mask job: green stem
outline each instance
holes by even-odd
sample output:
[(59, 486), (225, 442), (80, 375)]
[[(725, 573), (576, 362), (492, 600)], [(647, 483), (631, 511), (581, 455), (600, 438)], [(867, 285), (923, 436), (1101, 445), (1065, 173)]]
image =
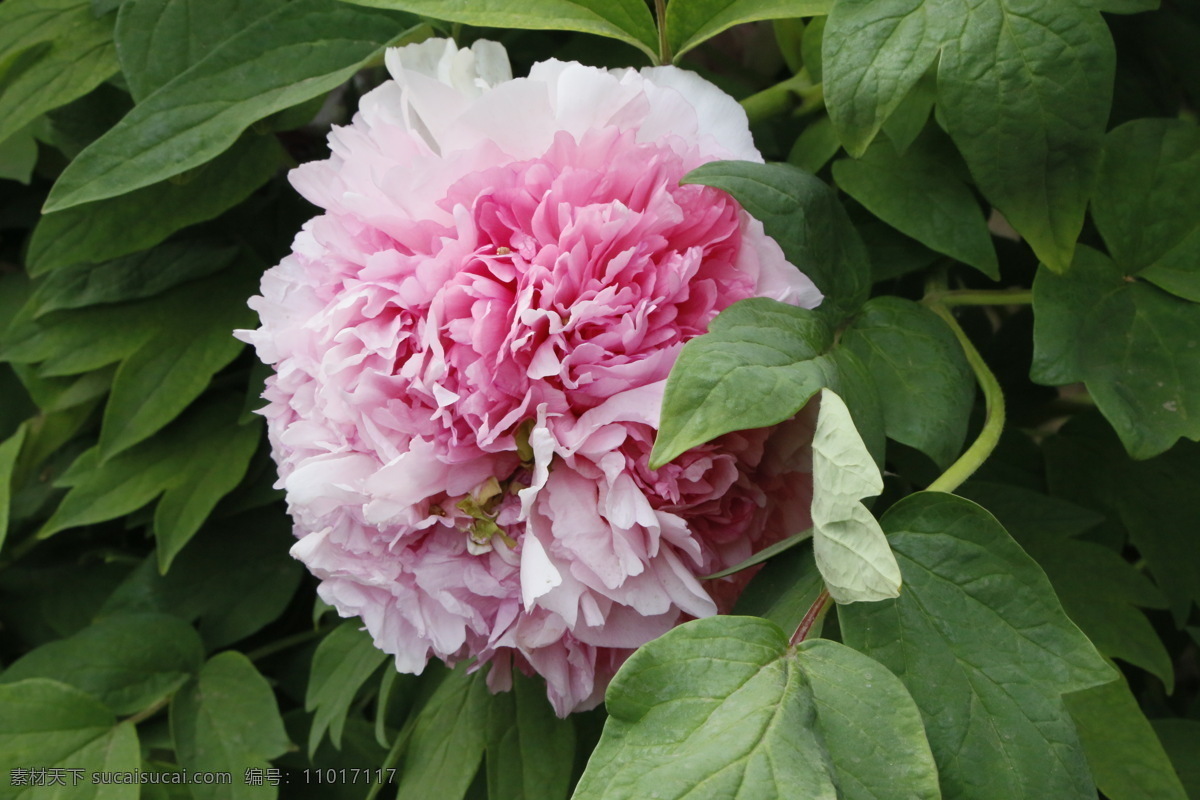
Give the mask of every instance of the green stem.
[(928, 491), (952, 492), (964, 482), (985, 462), (997, 445), (1005, 422), (1005, 408), (1002, 390), (997, 380), (948, 308), (939, 302), (929, 303), (929, 308), (944, 320), (958, 340), (984, 394), (985, 402), (985, 421), (980, 434), (968, 449), (943, 474), (927, 487)]
[(325, 627), (314, 630), (305, 631), (282, 638), (246, 653), (246, 657), (251, 661), (255, 662), (281, 651), (297, 646), (322, 637), (331, 631), (332, 627)]
[(987, 305), (1027, 305), (1033, 302), (1032, 291), (1027, 289), (1011, 289), (1009, 290), (949, 290), (931, 293), (924, 298), (923, 302), (928, 305), (936, 303), (946, 306)]
[(655, 0), (656, 19), (658, 32), (659, 50), (659, 63), (662, 65), (668, 65), (672, 63), (672, 55), (667, 38), (666, 25), (666, 0)]
[(124, 722), (128, 722), (136, 725), (155, 715), (169, 704), (174, 694), (162, 698), (150, 706), (135, 714), (125, 719)]
[[(803, 70), (794, 76), (743, 99), (741, 104), (746, 112), (751, 125), (795, 109), (797, 114), (806, 114), (820, 109), (824, 104), (822, 84), (813, 84), (807, 71)], [(797, 109), (797, 98), (800, 104)]]

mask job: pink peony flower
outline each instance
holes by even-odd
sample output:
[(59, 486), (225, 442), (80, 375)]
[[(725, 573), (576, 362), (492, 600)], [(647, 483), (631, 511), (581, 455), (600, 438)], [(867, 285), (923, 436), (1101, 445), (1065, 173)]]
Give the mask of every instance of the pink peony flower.
[(512, 80), (504, 48), (487, 41), (459, 51), (447, 40), (432, 40), (386, 53), (392, 80), (366, 95), (352, 124), (330, 133), (332, 157), (294, 170), (294, 187), (326, 212), (305, 225), (288, 257), (263, 277), (259, 331), (239, 332), (275, 370), (264, 394), (271, 441), (299, 541), (291, 552), (321, 579), (320, 596), (346, 616), (357, 615), (400, 671), (420, 673), (431, 654), (450, 663), (472, 658), (493, 664), (487, 679), (494, 690), (507, 688), (513, 667), (542, 674), (558, 714), (594, 706), (627, 654), (683, 620), (728, 610), (745, 579), (698, 580), (807, 525), (812, 480), (788, 475), (804, 469), (811, 429), (802, 421), (780, 431), (739, 432), (689, 452), (657, 472), (647, 468), (666, 377), (682, 346), (735, 300), (761, 295), (812, 308), (821, 295), (732, 197), (712, 188), (678, 183), (688, 170), (717, 159), (760, 160), (739, 104), (696, 75), (672, 67), (606, 71), (553, 60), (535, 65), (528, 78)]

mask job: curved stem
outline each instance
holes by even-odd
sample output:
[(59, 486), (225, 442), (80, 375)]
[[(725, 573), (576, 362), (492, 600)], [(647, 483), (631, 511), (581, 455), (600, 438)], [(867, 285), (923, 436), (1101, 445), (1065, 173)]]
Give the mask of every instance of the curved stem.
[(135, 726), (141, 722), (152, 717), (168, 705), (173, 697), (174, 692), (160, 699), (150, 706), (122, 721), (131, 723)]
[(782, 114), (796, 107), (798, 98), (800, 102), (796, 113), (810, 113), (824, 106), (823, 88), (821, 84), (814, 84), (805, 69), (785, 80), (756, 93), (740, 101), (748, 117), (751, 124)]
[(968, 449), (943, 474), (927, 487), (928, 491), (952, 492), (972, 475), (988, 458), (998, 443), (1005, 421), (1005, 407), (1002, 389), (995, 377), (947, 307), (939, 302), (928, 303), (930, 309), (945, 321), (958, 340), (984, 394), (985, 402), (985, 421), (980, 434)]
[(246, 656), (250, 661), (255, 662), (281, 651), (297, 646), (322, 637), (331, 631), (333, 627), (324, 627), (300, 632), (269, 643), (247, 653)]

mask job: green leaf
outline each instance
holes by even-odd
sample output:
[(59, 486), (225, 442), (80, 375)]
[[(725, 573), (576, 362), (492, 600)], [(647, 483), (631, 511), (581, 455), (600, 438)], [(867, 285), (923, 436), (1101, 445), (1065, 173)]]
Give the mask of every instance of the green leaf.
[(1138, 119), (1109, 132), (1091, 210), (1113, 260), (1128, 274), (1135, 274), (1189, 301), (1200, 302), (1200, 129), (1194, 123), (1164, 119)]
[(175, 418), (205, 390), (214, 374), (231, 362), (245, 346), (231, 335), (235, 328), (246, 327), (254, 321), (254, 314), (244, 305), (248, 290), (242, 281), (227, 275), (217, 275), (214, 279), (181, 287), (174, 297), (178, 300), (194, 298), (192, 303), (179, 306), (177, 315), (164, 319), (164, 326), (122, 362), (116, 373), (104, 416), (99, 443), (101, 459), (105, 460), (154, 434)]
[(309, 734), (308, 748), (311, 759), (326, 731), (335, 747), (341, 748), (342, 732), (350, 709), (360, 688), (389, 656), (376, 648), (371, 635), (362, 629), (361, 621), (354, 619), (345, 622), (324, 637), (314, 653), (305, 699), (305, 711), (315, 712)]
[(806, 127), (794, 143), (788, 155), (787, 162), (807, 172), (814, 173), (819, 172), (840, 149), (841, 145), (834, 130), (831, 122), (827, 116), (821, 116)]
[(243, 654), (235, 651), (226, 651), (213, 657), (204, 665), (197, 680), (175, 695), (170, 708), (171, 731), (180, 765), (191, 771), (227, 772), (237, 777), (231, 784), (219, 785), (192, 784), (190, 788), (196, 799), (276, 797), (274, 787), (247, 786), (241, 779), (247, 768), (267, 769), (269, 760), (284, 753), (289, 745), (273, 692), (266, 680)]
[(112, 712), (96, 699), (76, 688), (49, 679), (35, 678), (0, 686), (0, 706), (6, 710), (0, 717), (0, 768), (9, 778), (6, 786), (0, 786), (0, 798), (16, 798), (21, 788), (10, 782), (14, 770), (35, 767), (62, 767), (68, 787), (73, 783), (73, 774), (82, 778), (68, 796), (88, 799), (102, 797), (106, 800), (137, 800), (137, 785), (107, 787), (107, 793), (91, 783), (91, 774), (103, 771), (137, 771), (142, 762), (135, 725), (129, 722), (117, 724)]
[(33, 230), (27, 256), (28, 273), (35, 276), (72, 265), (107, 260), (152, 247), (177, 230), (212, 218), (240, 202), (274, 174), (285, 156), (276, 138), (251, 133), (244, 136), (225, 152), (181, 178), (163, 181), (110, 199), (84, 204), (42, 216)]
[(160, 569), (165, 572), (177, 552), (191, 538), (218, 500), (238, 484), (258, 443), (259, 431), (255, 426), (237, 426), (240, 399), (227, 394), (198, 406), (156, 437), (113, 458), (101, 465), (96, 447), (85, 452), (59, 481), (71, 489), (38, 534), (44, 538), (67, 528), (91, 524), (122, 516), (143, 506), (162, 495), (154, 516)]
[(939, 117), (964, 156), (980, 189), (1050, 268), (1060, 272), (1068, 268), (1094, 182), (1104, 129), (1109, 113), (1116, 56), (1108, 28), (1100, 13), (1084, 0), (1034, 5), (1013, 0), (989, 0), (969, 6), (958, 36), (945, 43), (938, 75)]
[(990, 510), (1046, 572), (1067, 613), (1105, 656), (1121, 659), (1141, 667), (1158, 676), (1170, 691), (1174, 681), (1172, 659), (1141, 608), (1165, 608), (1168, 602), (1155, 585), (1117, 553), (1097, 543), (1074, 538), (1094, 527), (1104, 518), (1074, 504), (1017, 487), (973, 481), (961, 487), (959, 493)]
[(670, 52), (676, 60), (693, 47), (735, 25), (764, 20), (826, 15), (834, 4), (833, 0), (712, 0), (676, 0), (667, 6), (665, 25)]
[(664, 395), (662, 419), (650, 460), (651, 469), (662, 465), (691, 448), (727, 432), (775, 425), (797, 413), (819, 389), (836, 381), (836, 362), (828, 352), (833, 344), (832, 332), (818, 314), (761, 297), (737, 302), (716, 317), (706, 333), (687, 342), (669, 376)]
[(1115, 59), (1111, 38), (1101, 14), (1083, 0), (1031, 5), (1008, 0), (972, 0), (968, 4), (937, 0), (841, 0), (830, 14), (825, 43), (825, 95), (830, 114), (850, 155), (860, 156), (938, 56), (937, 87), (939, 119), (961, 151), (979, 188), (1028, 242), (1042, 261), (1059, 273), (1069, 265), (1094, 182), (1104, 127), (1108, 118)]
[(1124, 679), (1119, 678), (1111, 683), (1067, 695), (1064, 699), (1074, 721), (1097, 787), (1110, 800), (1188, 800), (1187, 795), (1150, 723), (1143, 714)]
[(839, 604), (898, 597), (901, 581), (900, 570), (878, 523), (861, 501), (865, 498), (878, 496), (883, 490), (883, 477), (854, 426), (849, 410), (838, 395), (824, 388), (820, 395), (820, 408), (812, 443), (813, 500), (811, 509), (815, 560), (832, 598)]
[(157, 248), (97, 264), (80, 264), (57, 271), (38, 283), (30, 302), (36, 317), (54, 311), (141, 299), (154, 296), (178, 285), (219, 271), (230, 265), (239, 250), (233, 246), (222, 246), (201, 240), (182, 240), (165, 244)]
[(898, 108), (933, 62), (946, 35), (945, 25), (951, 21), (939, 0), (838, 0), (827, 19), (822, 52), (824, 92), (830, 117), (847, 152), (856, 157), (862, 156), (884, 123)]
[(1200, 439), (1200, 372), (1191, 367), (1200, 349), (1200, 305), (1179, 299), (1143, 281), (1126, 279), (1128, 274), (1102, 254), (1081, 245), (1069, 274), (1059, 276), (1041, 269), (1034, 282), (1034, 349), (1031, 376), (1036, 382), (1056, 386), (1083, 380), (1101, 413), (1109, 420), (1134, 458), (1148, 458), (1169, 449), (1178, 438)]
[(12, 135), (6, 140), (0, 142), (0, 179), (12, 180), (29, 185), (38, 156), (38, 147), (30, 126)]
[(791, 649), (783, 632), (773, 623), (757, 618), (720, 616), (686, 623), (636, 651), (616, 675), (605, 696), (609, 715), (603, 735), (573, 796), (578, 800), (611, 800), (652, 797), (827, 798), (938, 797), (936, 774), (917, 710), (901, 684), (884, 667), (836, 643), (813, 639)]
[(1097, 416), (1073, 421), (1045, 445), (1048, 475), (1053, 492), (1119, 520), (1142, 555), (1155, 581), (1168, 600), (1177, 626), (1185, 625), (1194, 603), (1200, 601), (1200, 537), (1195, 536), (1195, 520), (1200, 518), (1200, 497), (1194, 489), (1200, 482), (1200, 445), (1182, 442), (1163, 455), (1142, 462), (1130, 459), (1107, 426)]
[(432, 798), (458, 800), (464, 796), (477, 772), (486, 744), (488, 693), (481, 672), (469, 676), (463, 666), (446, 676), (413, 721), (397, 792), (397, 800), (425, 800)]
[(924, 129), (936, 100), (936, 69), (930, 69), (924, 74), (883, 124), (882, 129), (893, 145), (897, 153), (904, 154), (917, 139)]
[(14, 477), (16, 463), (28, 430), (26, 426), (22, 425), (10, 436), (0, 443), (0, 550), (2, 550), (7, 535)]
[(225, 42), (281, 6), (284, 0), (136, 0), (123, 3), (118, 16), (114, 34), (123, 74), (135, 101), (140, 102), (202, 59)]
[(228, 148), (249, 125), (271, 114), (324, 93), (341, 84), (412, 26), (412, 18), (368, 11), (331, 0), (295, 0), (249, 26), (140, 103), (113, 128), (85, 149), (59, 177), (45, 206), (46, 213), (119, 195), (150, 185), (207, 162)]
[(116, 714), (124, 715), (141, 711), (170, 694), (199, 669), (204, 657), (203, 647), (194, 629), (178, 617), (155, 614), (135, 614), (102, 619), (70, 637), (41, 646), (15, 661), (0, 676), (0, 685), (31, 678), (50, 678), (83, 690), (107, 705)]
[(512, 690), (492, 696), (488, 708), (488, 738), (486, 754), (488, 797), (510, 800), (564, 800), (569, 796), (575, 752), (575, 728), (573, 722), (556, 716), (547, 698), (544, 684), (539, 678), (528, 678), (514, 670)]
[(921, 710), (939, 772), (943, 797), (1006, 800), (1016, 797), (1096, 798), (1087, 765), (1060, 695), (1113, 680), (1113, 672), (1061, 609), (1046, 576), (987, 512), (967, 500), (942, 493), (917, 493), (896, 503), (881, 520), (901, 567), (905, 585), (899, 599), (838, 607), (845, 643), (885, 664), (907, 687)]
[[(962, 448), (975, 392), (973, 375), (961, 347), (945, 324), (931, 311), (916, 303), (896, 297), (878, 297), (869, 301), (842, 335), (841, 346), (854, 353), (878, 387), (888, 437), (924, 452), (943, 469), (949, 466)], [(919, 397), (920, 403), (911, 402)]]
[(1153, 726), (1165, 750), (1170, 756), (1176, 772), (1186, 789), (1190, 800), (1200, 797), (1200, 760), (1195, 759), (1195, 754), (1200, 751), (1200, 721), (1188, 719), (1155, 719)]
[(682, 182), (713, 186), (729, 193), (753, 216), (762, 222), (766, 233), (776, 240), (789, 260), (810, 278), (826, 297), (821, 308), (839, 317), (852, 313), (866, 300), (870, 285), (870, 268), (865, 249), (844, 210), (831, 189), (816, 177), (788, 164), (757, 164), (749, 162), (710, 162), (687, 174)]
[(959, 179), (955, 166), (958, 157), (950, 144), (932, 136), (920, 138), (903, 156), (886, 140), (877, 140), (859, 160), (838, 160), (833, 167), (833, 176), (838, 185), (883, 221), (934, 250), (975, 267), (991, 278), (999, 279), (999, 266), (983, 212), (969, 187)]
[(103, 82), (118, 70), (110, 26), (93, 17), (88, 0), (7, 0), (0, 8), (0, 142), (4, 142), (42, 114), (82, 96)]
[(295, 593), (304, 569), (301, 564), (288, 556), (288, 549), (294, 541), (289, 518), (274, 506), (227, 518), (205, 528), (178, 553), (165, 576), (159, 572), (156, 555), (150, 554), (110, 595), (100, 610), (101, 615), (127, 613), (131, 611), (158, 611), (196, 622), (207, 650), (216, 650), (251, 635), (280, 616)]
[(658, 40), (653, 18), (646, 4), (640, 0), (527, 0), (521, 3), (513, 3), (506, 0), (453, 0), (346, 0), (360, 5), (400, 10), (433, 18), (479, 27), (514, 28), (529, 30), (573, 30), (617, 39), (640, 49), (654, 60), (658, 58)]

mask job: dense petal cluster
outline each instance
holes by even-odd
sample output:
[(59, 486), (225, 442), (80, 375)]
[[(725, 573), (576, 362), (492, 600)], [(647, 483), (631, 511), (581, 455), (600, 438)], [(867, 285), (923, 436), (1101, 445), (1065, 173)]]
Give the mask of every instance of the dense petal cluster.
[(543, 674), (559, 714), (593, 705), (628, 652), (684, 620), (727, 610), (741, 583), (698, 580), (807, 525), (811, 482), (803, 478), (810, 432), (802, 420), (778, 430), (735, 433), (689, 452), (657, 472), (647, 468), (666, 377), (684, 343), (736, 300), (760, 295), (811, 308), (821, 296), (732, 198), (716, 189), (678, 182), (690, 169), (714, 159), (759, 159), (739, 105), (703, 79), (672, 67), (611, 72), (558, 61), (536, 64), (528, 78), (512, 80), (503, 48), (483, 41), (466, 51), (436, 39), (387, 53), (393, 79), (364, 97), (353, 123), (331, 132), (331, 158), (295, 169), (293, 185), (326, 212), (306, 224), (289, 256), (263, 276), (262, 296), (252, 299), (263, 326), (242, 334), (276, 372), (267, 382), (265, 417), (299, 540), (292, 551), (322, 580), (319, 594), (345, 616), (357, 615), (401, 671), (420, 672), (429, 658), (491, 662), (490, 684), (503, 689), (514, 667)]

